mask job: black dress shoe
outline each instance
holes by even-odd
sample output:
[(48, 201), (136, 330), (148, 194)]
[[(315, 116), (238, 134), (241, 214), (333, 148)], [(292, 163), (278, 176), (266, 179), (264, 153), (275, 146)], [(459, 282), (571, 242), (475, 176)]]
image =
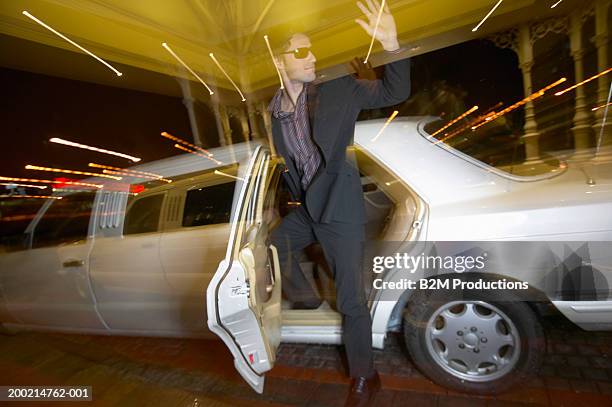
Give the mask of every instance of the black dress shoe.
[(364, 407), (370, 405), (370, 403), (374, 401), (375, 394), (380, 390), (381, 386), (380, 378), (376, 370), (371, 378), (360, 377), (353, 380), (350, 391), (345, 403), (345, 407)]

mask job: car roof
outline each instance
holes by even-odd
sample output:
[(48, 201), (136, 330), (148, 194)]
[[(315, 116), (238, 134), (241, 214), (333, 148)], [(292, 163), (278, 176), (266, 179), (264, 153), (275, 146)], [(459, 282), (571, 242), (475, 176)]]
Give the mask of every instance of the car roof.
[[(128, 170), (156, 173), (166, 178), (174, 177), (219, 168), (225, 167), (229, 165), (243, 162), (249, 159), (256, 150), (262, 143), (254, 141), (250, 141), (205, 150), (211, 153), (214, 160), (205, 157), (204, 152), (199, 155), (189, 153), (177, 155), (163, 159), (124, 168)], [(122, 183), (131, 184), (141, 183), (143, 178), (135, 178), (123, 176)], [(110, 182), (104, 178), (94, 177), (83, 181), (101, 184), (110, 184)]]
[[(423, 130), (424, 126), (435, 118), (428, 116), (398, 118), (389, 124), (377, 138), (376, 136), (385, 123), (385, 119), (360, 122), (356, 126), (355, 143), (393, 172), (427, 202), (438, 205), (484, 198), (516, 191), (537, 184), (541, 186), (563, 184), (570, 194), (574, 187), (581, 190), (588, 186), (582, 168), (584, 164), (571, 163), (560, 167), (556, 173), (532, 177), (523, 177), (510, 174), (481, 162), (464, 154), (443, 143), (439, 143)], [(599, 170), (601, 182), (608, 184), (612, 180), (602, 178), (604, 167)], [(612, 168), (611, 163), (601, 163), (608, 169)]]

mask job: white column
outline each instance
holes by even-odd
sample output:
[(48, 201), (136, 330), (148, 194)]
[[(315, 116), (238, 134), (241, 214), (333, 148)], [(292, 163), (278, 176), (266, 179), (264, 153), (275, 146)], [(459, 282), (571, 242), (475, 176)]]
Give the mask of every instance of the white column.
[(192, 95), (190, 84), (190, 82), (186, 79), (178, 77), (177, 80), (180, 84), (183, 96), (183, 105), (187, 108), (194, 144), (198, 146), (202, 146), (199, 128), (194, 108), (194, 103), (195, 101)]
[(225, 125), (224, 125), (218, 97), (217, 90), (215, 92), (211, 97), (211, 106), (215, 119), (218, 137), (219, 145), (222, 146), (227, 146), (225, 135)]
[(250, 125), (252, 138), (255, 140), (259, 139), (261, 136), (259, 133), (258, 121), (257, 116), (257, 110), (252, 102), (248, 101), (247, 104), (248, 120)]
[[(573, 120), (572, 132), (574, 136), (575, 151), (575, 155), (581, 156), (586, 154), (589, 147), (591, 147), (591, 142), (593, 130), (592, 127), (593, 120), (591, 112), (586, 103), (585, 90), (584, 86), (580, 86), (573, 90), (575, 93), (575, 114)], [(570, 44), (571, 54), (574, 60), (575, 76), (575, 84), (584, 80), (584, 72), (583, 63), (584, 51), (582, 48), (582, 20), (580, 12), (573, 12), (570, 17)]]
[(225, 145), (229, 145), (233, 144), (232, 137), (232, 131), (229, 120), (228, 111), (228, 107), (219, 104), (219, 116), (221, 123), (223, 132), (223, 136), (225, 141)]
[[(609, 33), (608, 11), (610, 4), (610, 0), (597, 0), (595, 4), (595, 21), (596, 25), (595, 30), (596, 34), (594, 40), (597, 49), (598, 61), (598, 72), (602, 72), (609, 67), (608, 55)], [(612, 146), (612, 121), (609, 116), (612, 116), (612, 108), (608, 106), (608, 115), (602, 134), (602, 125), (604, 117), (605, 108), (598, 109), (595, 113), (595, 122), (593, 126), (595, 133), (596, 145), (599, 143), (602, 148), (606, 146)], [(604, 75), (598, 79), (597, 106), (602, 106), (606, 104), (610, 87), (610, 75)]]
[(248, 116), (243, 105), (237, 110), (238, 115), (241, 125), (244, 141), (248, 142), (250, 139), (250, 133)]
[[(525, 98), (533, 93), (531, 71), (534, 63), (533, 58), (533, 48), (530, 37), (530, 30), (528, 24), (524, 24), (519, 27), (518, 36), (518, 49), (519, 63), (523, 76), (523, 83)], [(530, 100), (525, 106), (525, 121), (523, 138), (525, 143), (526, 158), (526, 162), (533, 162), (539, 160), (539, 136), (533, 103)]]

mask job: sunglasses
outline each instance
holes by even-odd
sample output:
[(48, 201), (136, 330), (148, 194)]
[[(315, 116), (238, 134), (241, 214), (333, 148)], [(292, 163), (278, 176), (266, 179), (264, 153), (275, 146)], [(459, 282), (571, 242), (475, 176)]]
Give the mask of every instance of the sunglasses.
[(311, 47), (299, 47), (294, 50), (286, 52), (282, 52), (281, 54), (293, 54), (296, 59), (304, 59), (308, 57), (311, 51)]

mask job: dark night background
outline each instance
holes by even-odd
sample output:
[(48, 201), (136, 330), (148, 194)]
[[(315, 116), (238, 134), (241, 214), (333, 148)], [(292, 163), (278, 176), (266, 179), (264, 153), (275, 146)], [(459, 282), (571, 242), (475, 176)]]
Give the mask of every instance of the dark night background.
[[(66, 79), (4, 68), (0, 68), (0, 81), (4, 94), (0, 115), (5, 141), (0, 175), (12, 177), (49, 178), (49, 174), (23, 169), (26, 164), (75, 169), (88, 171), (87, 163), (93, 161), (119, 167), (129, 166), (128, 160), (47, 142), (52, 136), (141, 157), (146, 162), (178, 154), (171, 142), (159, 136), (160, 131), (167, 131), (179, 137), (192, 141), (187, 111), (180, 98)], [(477, 104), (482, 112), (500, 101), (506, 106), (523, 98), (522, 76), (516, 55), (512, 50), (496, 48), (490, 41), (474, 40), (418, 56), (412, 59), (412, 98), (398, 108), (401, 115), (439, 115), (449, 120)], [(565, 75), (572, 82), (573, 67), (566, 40), (562, 38), (551, 38), (537, 52), (533, 73), (535, 90)], [(524, 109), (518, 109), (507, 117), (507, 124), (500, 135), (482, 131), (485, 141), (474, 143), (475, 148), (487, 153), (501, 144), (517, 144), (524, 121)], [(204, 148), (219, 145), (214, 118), (208, 109), (198, 109), (199, 121), (209, 127), (203, 128)], [(570, 128), (573, 102), (570, 94), (567, 98), (556, 98), (553, 105), (549, 100), (536, 103), (536, 112), (562, 108), (568, 111), (564, 126)], [(363, 113), (365, 118), (386, 117), (393, 108)], [(555, 143), (570, 147), (572, 141), (570, 135), (555, 138)], [(543, 134), (542, 143), (546, 147), (547, 137)], [(487, 142), (495, 145), (487, 147)]]

